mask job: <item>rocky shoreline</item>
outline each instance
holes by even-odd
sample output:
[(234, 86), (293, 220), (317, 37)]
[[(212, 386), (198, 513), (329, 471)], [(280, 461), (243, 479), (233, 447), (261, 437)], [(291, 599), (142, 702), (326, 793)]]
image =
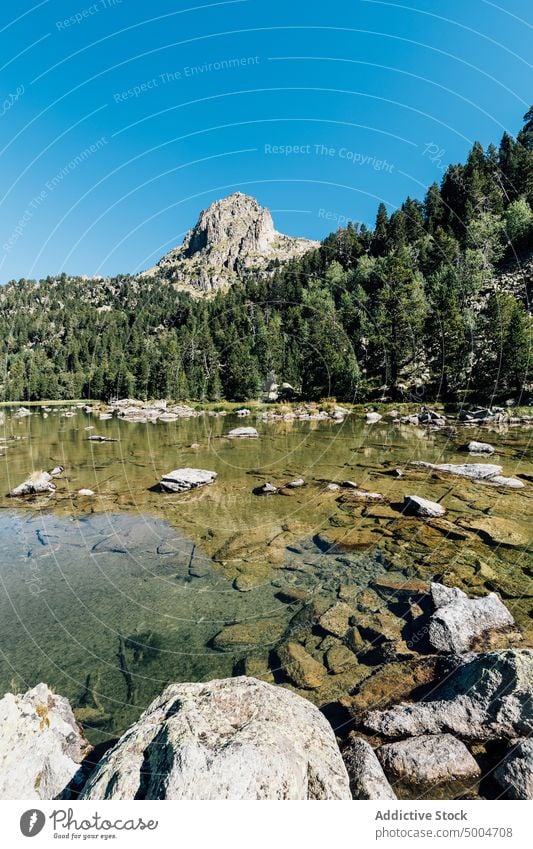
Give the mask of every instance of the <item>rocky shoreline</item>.
[[(372, 619), (341, 601), (323, 613), (315, 625), (331, 643), (326, 655), (330, 671), (344, 669), (354, 682), (353, 695), (342, 704), (351, 721), (328, 723), (327, 714), (294, 691), (290, 684), (313, 691), (328, 673), (296, 639), (279, 644), (276, 650), (281, 686), (267, 682), (257, 666), (255, 674), (201, 683), (172, 683), (104, 755), (90, 748), (67, 700), (42, 683), (22, 695), (7, 694), (0, 702), (0, 757), (3, 767), (0, 778), (0, 799), (314, 799), (491, 798), (532, 799), (533, 791), (533, 650), (519, 647), (522, 638), (509, 611), (495, 594), (472, 599), (456, 588), (436, 583), (395, 585), (385, 579), (377, 587), (388, 596), (389, 608), (407, 606), (420, 612), (409, 643), (387, 632), (386, 620), (376, 621), (374, 647), (365, 640)], [(373, 650), (395, 657), (357, 685), (357, 668)], [(394, 678), (394, 685), (383, 699), (387, 676)], [(224, 651), (230, 634), (217, 646)]]

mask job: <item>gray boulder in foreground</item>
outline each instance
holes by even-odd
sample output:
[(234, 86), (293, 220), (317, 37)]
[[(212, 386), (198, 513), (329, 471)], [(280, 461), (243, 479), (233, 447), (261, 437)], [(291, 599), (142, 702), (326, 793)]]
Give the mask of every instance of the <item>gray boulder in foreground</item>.
[(350, 799), (349, 780), (333, 731), (324, 717), (314, 705), (288, 690), (249, 677), (238, 677), (202, 683), (173, 684), (166, 689), (125, 733), (114, 748), (104, 756), (82, 791), (81, 799)]
[(397, 797), (387, 779), (380, 763), (373, 749), (367, 741), (361, 738), (356, 738), (351, 740), (348, 746), (343, 752), (343, 757), (350, 780), (350, 787), (354, 800), (395, 800)]
[(446, 512), (445, 508), (436, 502), (431, 501), (427, 499), (418, 496), (406, 495), (404, 498), (403, 512), (418, 516), (435, 518), (444, 516)]
[(402, 703), (386, 710), (374, 710), (366, 714), (364, 722), (367, 728), (386, 737), (398, 738), (448, 732), (469, 740), (515, 739), (533, 734), (533, 651), (528, 649), (516, 650), (509, 649), (469, 655), (452, 670), (434, 691), (430, 700), (416, 703)]
[(77, 724), (67, 699), (54, 694), (43, 682), (21, 695), (6, 694), (0, 701), (0, 799), (52, 799), (59, 795), (70, 782), (78, 770), (81, 762), (90, 749)]
[(161, 478), (160, 485), (162, 489), (171, 492), (184, 492), (199, 487), (213, 483), (217, 477), (217, 473), (213, 471), (209, 471), (190, 468), (182, 468), (170, 472), (166, 474)]
[(461, 778), (477, 778), (481, 773), (480, 768), (465, 745), (450, 734), (425, 735), (381, 746), (377, 751), (378, 758), (388, 776), (396, 780), (415, 785), (436, 784)]
[(506, 798), (518, 800), (533, 800), (533, 739), (523, 739), (514, 744), (502, 763), (496, 769), (494, 773), (494, 779), (505, 794)]
[(29, 476), (24, 482), (9, 492), (9, 497), (18, 497), (36, 494), (54, 492), (56, 487), (52, 480), (52, 475), (44, 471), (36, 471)]
[(475, 639), (492, 630), (514, 626), (514, 618), (497, 595), (493, 592), (484, 597), (471, 599), (458, 588), (449, 588), (433, 583), (431, 587), (432, 598), (437, 609), (430, 619), (429, 628), (429, 641), (432, 647), (438, 651), (461, 654), (468, 651)]

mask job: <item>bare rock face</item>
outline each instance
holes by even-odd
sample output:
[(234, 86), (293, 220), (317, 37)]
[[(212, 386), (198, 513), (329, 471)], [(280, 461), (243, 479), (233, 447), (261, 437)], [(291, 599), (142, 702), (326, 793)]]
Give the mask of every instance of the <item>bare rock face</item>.
[(229, 286), (251, 271), (267, 272), (274, 261), (285, 262), (317, 247), (319, 243), (300, 238), (289, 237), (275, 231), (270, 212), (250, 196), (237, 192), (214, 203), (202, 212), (195, 227), (187, 233), (181, 246), (174, 249), (164, 256), (155, 267), (148, 270), (145, 274), (164, 276), (179, 286), (184, 286), (205, 293)]
[(0, 701), (0, 762), (2, 766), (0, 774), (0, 799), (53, 799), (63, 791), (77, 772), (83, 759), (90, 749), (77, 724), (67, 699), (54, 694), (43, 682), (21, 695), (6, 694)]
[(104, 757), (84, 787), (81, 799), (350, 799), (349, 780), (333, 731), (321, 713), (308, 701), (289, 691), (252, 678), (241, 677), (201, 683), (172, 684), (162, 693)]
[(477, 778), (481, 772), (480, 768), (465, 745), (450, 734), (425, 735), (381, 746), (377, 751), (377, 756), (386, 773), (394, 779), (414, 785), (437, 784), (447, 781), (462, 778)]
[(384, 711), (369, 711), (364, 721), (367, 728), (388, 737), (398, 738), (448, 732), (468, 740), (515, 739), (533, 734), (533, 650), (509, 650), (469, 655), (447, 676), (428, 701), (415, 703), (403, 703)]
[(397, 798), (385, 775), (382, 767), (373, 749), (367, 741), (361, 738), (354, 738), (343, 752), (343, 757), (350, 780), (350, 787), (354, 800), (393, 800)]
[(429, 642), (437, 651), (463, 653), (470, 649), (474, 639), (491, 630), (512, 627), (515, 622), (511, 614), (495, 593), (489, 593), (486, 597), (470, 599), (460, 589), (443, 587), (438, 584), (431, 584), (431, 591), (433, 600), (437, 609), (431, 618), (429, 626)]
[(504, 760), (497, 768), (494, 773), (494, 778), (505, 794), (506, 798), (518, 800), (533, 800), (533, 739), (523, 739), (514, 744)]

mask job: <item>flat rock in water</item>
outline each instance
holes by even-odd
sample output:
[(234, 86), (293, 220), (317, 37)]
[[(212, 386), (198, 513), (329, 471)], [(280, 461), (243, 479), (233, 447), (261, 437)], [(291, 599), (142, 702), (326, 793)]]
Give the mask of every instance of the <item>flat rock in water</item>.
[(285, 624), (273, 619), (258, 619), (226, 626), (213, 639), (213, 648), (224, 651), (238, 651), (254, 646), (271, 646), (283, 637), (286, 629)]
[(474, 463), (454, 464), (447, 463), (443, 464), (437, 464), (421, 461), (414, 461), (411, 465), (419, 467), (468, 478), (475, 480), (482, 480), (489, 479), (501, 474), (502, 470), (501, 466), (493, 464)]
[(437, 503), (421, 497), (420, 496), (406, 495), (404, 498), (403, 512), (416, 515), (423, 517), (436, 518), (444, 516), (446, 512), (445, 508), (441, 505)]
[(495, 450), (491, 444), (480, 442), (475, 441), (471, 441), (463, 448), (470, 453), (479, 454), (493, 454)]
[(115, 438), (99, 435), (90, 435), (88, 438), (89, 441), (96, 442), (103, 442), (101, 443), (108, 442), (115, 442), (119, 441)]
[(55, 492), (56, 486), (52, 482), (52, 476), (49, 472), (39, 471), (33, 473), (21, 484), (15, 488), (9, 493), (9, 497), (18, 497), (36, 494)]
[(382, 418), (381, 414), (380, 414), (376, 412), (369, 412), (365, 414), (365, 419), (366, 423), (375, 423), (379, 422)]
[(319, 619), (319, 625), (330, 634), (340, 638), (344, 637), (350, 626), (350, 620), (354, 615), (354, 611), (345, 603), (340, 601), (329, 608)]
[(377, 751), (377, 756), (384, 770), (390, 778), (414, 785), (437, 784), (450, 780), (476, 778), (481, 774), (480, 768), (465, 745), (449, 733), (437, 735), (425, 735), (381, 746)]
[[(438, 651), (460, 654), (469, 651), (475, 639), (492, 630), (512, 627), (515, 623), (511, 614), (495, 593), (490, 593), (482, 598), (469, 598), (459, 590), (455, 589), (456, 594), (444, 602), (441, 589), (436, 591), (438, 601), (436, 612), (432, 615), (429, 625), (429, 641), (432, 647)], [(432, 596), (434, 588), (441, 585), (432, 584)], [(451, 588), (442, 588), (448, 592)]]
[(371, 710), (364, 718), (365, 726), (372, 731), (393, 738), (450, 732), (465, 739), (476, 740), (513, 739), (530, 736), (533, 732), (533, 651), (528, 649), (507, 649), (466, 656), (432, 692), (431, 698), (424, 702), (402, 703), (386, 710)]
[(47, 800), (55, 798), (66, 788), (80, 768), (80, 763), (91, 748), (83, 736), (67, 699), (54, 693), (42, 682), (22, 695), (6, 694), (0, 701), (0, 724), (2, 731), (0, 738), (0, 759), (2, 766), (0, 773), (0, 799), (38, 799)]
[(322, 685), (324, 677), (328, 674), (326, 668), (308, 653), (302, 645), (296, 642), (290, 641), (280, 646), (277, 650), (278, 657), (281, 668), (288, 678), (298, 687), (306, 689), (317, 689)]
[(254, 495), (270, 495), (277, 494), (279, 490), (276, 486), (273, 485), (269, 482), (267, 482), (253, 489)]
[(533, 739), (523, 739), (513, 744), (504, 760), (496, 769), (494, 773), (494, 779), (504, 793), (506, 798), (517, 800), (533, 800)]
[(298, 478), (284, 485), (288, 488), (300, 488), (304, 486), (306, 481), (302, 478)]
[(458, 524), (462, 527), (476, 532), (483, 538), (493, 544), (514, 547), (528, 546), (529, 540), (520, 527), (510, 520), (497, 517), (480, 517), (482, 518), (464, 519), (458, 520)]
[(355, 527), (349, 528), (344, 527), (336, 528), (333, 527), (315, 534), (314, 540), (317, 546), (323, 551), (327, 553), (338, 553), (371, 546), (376, 545), (378, 541), (378, 537), (368, 528), (359, 528)]
[(99, 763), (83, 790), (81, 799), (187, 799), (192, 800), (239, 799), (350, 799), (349, 779), (331, 727), (317, 708), (308, 701), (284, 688), (271, 685), (253, 678), (238, 677), (202, 683), (172, 684), (158, 697)]
[(231, 430), (227, 435), (230, 438), (255, 438), (259, 436), (258, 432), (255, 428), (251, 427), (239, 427)]
[(349, 775), (351, 792), (354, 799), (359, 800), (395, 800), (397, 797), (387, 779), (380, 763), (373, 749), (367, 741), (361, 738), (353, 738), (343, 752), (343, 759)]
[(160, 485), (162, 489), (171, 492), (184, 492), (192, 489), (211, 484), (217, 479), (217, 472), (190, 468), (182, 468), (170, 472), (166, 474), (161, 478)]

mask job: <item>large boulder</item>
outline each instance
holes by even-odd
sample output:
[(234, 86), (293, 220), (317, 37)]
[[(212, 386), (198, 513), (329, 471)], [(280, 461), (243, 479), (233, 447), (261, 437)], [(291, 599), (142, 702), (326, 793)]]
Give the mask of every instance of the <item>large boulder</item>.
[(462, 653), (467, 652), (475, 639), (492, 630), (514, 626), (514, 620), (511, 614), (495, 593), (490, 593), (484, 597), (471, 599), (463, 592), (457, 588), (450, 588), (437, 584), (431, 584), (431, 593), (436, 609), (429, 622), (429, 642), (436, 651)]
[(425, 735), (381, 746), (377, 751), (378, 758), (387, 775), (395, 780), (417, 785), (438, 784), (450, 780), (476, 778), (481, 772), (478, 765), (465, 745), (449, 733), (439, 735)]
[(380, 763), (373, 749), (367, 741), (361, 738), (353, 738), (343, 752), (343, 758), (350, 780), (350, 788), (354, 799), (361, 800), (395, 800), (397, 797), (387, 779)]
[(448, 732), (463, 738), (472, 740), (513, 739), (533, 734), (533, 651), (528, 649), (518, 650), (509, 649), (466, 656), (444, 679), (440, 686), (434, 689), (430, 700), (414, 703), (402, 703), (386, 710), (373, 710), (366, 714), (364, 721), (367, 728), (386, 737), (398, 738)]
[(241, 799), (350, 799), (349, 779), (332, 730), (325, 718), (310, 702), (284, 688), (276, 687), (252, 678), (239, 677), (202, 683), (172, 684), (161, 694), (103, 758), (82, 791), (81, 799), (185, 799), (190, 800)]
[(533, 739), (523, 739), (514, 744), (502, 763), (497, 768), (494, 773), (494, 779), (501, 788), (507, 798), (518, 800), (533, 800)]
[(40, 799), (47, 800), (55, 798), (66, 788), (80, 768), (80, 764), (90, 748), (77, 724), (68, 700), (53, 693), (43, 682), (21, 695), (6, 694), (0, 701), (0, 799)]
[(163, 475), (160, 482), (160, 486), (163, 490), (171, 492), (183, 492), (213, 483), (217, 477), (217, 473), (213, 471), (202, 470), (187, 467), (175, 470)]

